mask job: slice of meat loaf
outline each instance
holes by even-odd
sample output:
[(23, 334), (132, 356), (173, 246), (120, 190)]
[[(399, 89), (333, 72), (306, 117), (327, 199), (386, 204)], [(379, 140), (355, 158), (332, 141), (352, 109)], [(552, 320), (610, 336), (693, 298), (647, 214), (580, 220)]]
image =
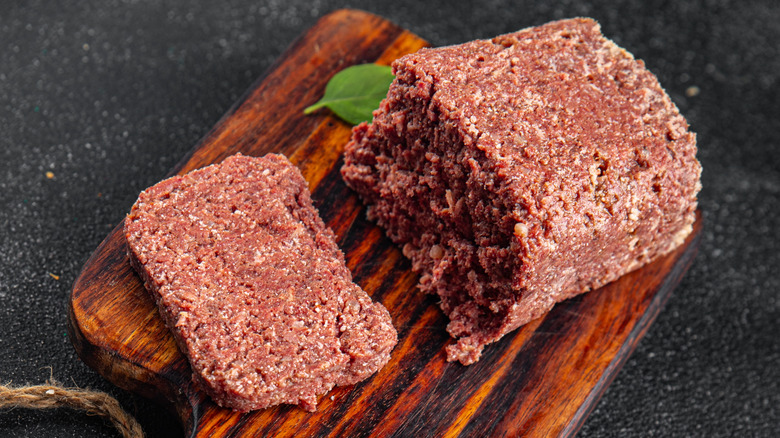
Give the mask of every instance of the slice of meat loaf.
[(603, 36), (597, 23), (589, 19), (567, 19), (493, 38), (449, 47), (425, 49), (397, 60), (393, 65), (396, 77), (371, 124), (357, 125), (346, 148), (342, 177), (369, 204), (368, 213), (413, 262), (413, 268), (421, 274), (419, 288), (439, 295), (441, 308), (449, 317), (448, 333), (460, 340), (448, 347), (448, 359), (468, 364), (477, 361), (485, 344), (494, 342), (508, 332), (548, 312), (555, 302), (597, 288), (677, 247), (692, 229), (701, 170), (696, 155), (695, 135), (688, 131), (687, 123), (644, 64)]
[(283, 403), (296, 404), (313, 412), (319, 396), (337, 385), (348, 385), (361, 381), (384, 366), (397, 339), (388, 311), (353, 283), (332, 231), (320, 220), (300, 171), (280, 154), (258, 158), (236, 155), (214, 165), (162, 181), (142, 193), (124, 223), (131, 261), (158, 305), (160, 313), (192, 366), (194, 381), (220, 405), (244, 412)]

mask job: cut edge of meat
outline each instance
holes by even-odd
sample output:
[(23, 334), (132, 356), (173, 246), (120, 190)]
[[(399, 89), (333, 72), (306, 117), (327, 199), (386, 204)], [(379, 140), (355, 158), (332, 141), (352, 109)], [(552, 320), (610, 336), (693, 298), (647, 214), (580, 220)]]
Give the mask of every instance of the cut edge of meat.
[[(297, 404), (310, 412), (316, 409), (317, 397), (329, 391), (333, 386), (354, 384), (368, 377), (386, 364), (397, 339), (389, 313), (353, 282), (331, 230), (325, 226), (314, 207), (300, 171), (282, 156), (270, 154), (262, 159), (237, 154), (218, 164), (165, 180), (144, 191), (124, 222), (130, 261), (157, 305), (163, 320), (192, 366), (194, 382), (219, 405), (241, 411), (258, 409), (282, 403)], [(263, 280), (242, 273), (254, 264), (239, 260), (236, 272), (230, 271), (226, 257), (241, 255), (223, 252), (218, 278), (202, 277), (207, 280), (232, 285), (219, 293), (182, 280), (188, 273), (178, 272), (170, 260), (205, 259), (213, 254), (187, 241), (200, 239), (198, 245), (214, 245), (255, 234), (262, 225), (295, 239), (275, 242), (269, 249), (272, 260), (264, 273), (285, 272), (284, 251), (299, 251), (317, 258), (311, 261), (310, 279), (292, 278), (287, 284), (315, 281), (335, 289), (309, 292), (291, 290), (288, 297), (302, 296), (304, 300), (288, 308), (273, 290), (263, 290)], [(206, 233), (222, 233), (221, 239), (204, 237), (204, 227), (181, 227), (169, 235), (159, 252), (160, 242), (150, 242), (149, 236), (140, 236), (145, 231), (139, 221), (160, 225), (168, 219), (164, 210), (142, 211), (147, 202), (161, 202), (164, 207), (202, 205), (204, 197), (217, 196), (217, 203), (226, 201), (219, 197), (223, 191), (231, 205), (217, 205), (222, 211), (205, 213), (178, 211), (172, 216), (180, 219), (187, 213), (191, 220), (215, 221), (220, 215), (238, 214), (240, 218), (217, 225)], [(272, 207), (241, 204), (247, 197), (225, 185), (214, 192), (198, 193), (196, 185), (215, 180), (220, 184), (258, 184), (258, 193), (273, 194), (277, 183), (281, 185), (282, 199), (273, 197), (259, 199)], [(277, 301), (280, 305), (264, 307), (274, 312), (292, 312), (292, 316), (260, 323), (250, 316), (254, 308), (233, 301), (240, 299), (260, 303)], [(267, 336), (268, 330), (284, 330), (283, 320), (292, 321), (293, 330), (315, 330), (309, 336), (299, 335), (293, 343)], [(208, 303), (191, 301), (192, 290), (226, 305), (232, 318), (219, 319), (226, 310), (218, 306), (205, 312)], [(299, 343), (295, 356), (271, 353), (264, 356), (278, 359), (275, 369), (255, 348), (292, 348)], [(219, 330), (232, 325), (239, 328), (241, 338), (270, 339), (270, 346), (246, 344), (228, 331), (221, 336)], [(234, 248), (238, 251), (258, 251), (249, 238)], [(267, 330), (246, 331), (232, 319)], [(261, 219), (271, 221), (264, 225), (245, 218), (253, 214)], [(169, 199), (178, 196), (190, 199), (179, 206)], [(263, 188), (262, 178), (277, 178)], [(284, 366), (284, 360), (293, 360), (292, 369)], [(226, 294), (239, 294), (240, 298), (230, 299)], [(328, 352), (333, 352), (317, 358), (316, 352)], [(189, 255), (185, 248), (197, 248)], [(263, 211), (270, 212), (271, 216), (263, 218)], [(196, 315), (210, 315), (198, 320)], [(306, 348), (315, 351), (307, 356)], [(190, 263), (198, 269), (209, 269)], [(178, 251), (177, 258), (168, 257)], [(241, 236), (230, 235), (237, 230)], [(164, 261), (156, 264), (154, 257)], [(212, 326), (204, 332), (203, 325)], [(209, 333), (205, 338), (197, 333)]]

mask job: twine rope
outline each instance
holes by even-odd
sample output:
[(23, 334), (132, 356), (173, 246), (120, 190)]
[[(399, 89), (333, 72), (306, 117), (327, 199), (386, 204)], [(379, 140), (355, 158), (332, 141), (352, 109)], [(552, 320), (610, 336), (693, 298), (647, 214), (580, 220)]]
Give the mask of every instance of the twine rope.
[(124, 411), (116, 399), (103, 392), (73, 388), (67, 388), (59, 385), (53, 378), (42, 385), (16, 387), (0, 385), (0, 409), (11, 408), (49, 409), (65, 407), (83, 411), (88, 415), (96, 415), (108, 419), (125, 438), (143, 438), (144, 434), (139, 423), (131, 415)]

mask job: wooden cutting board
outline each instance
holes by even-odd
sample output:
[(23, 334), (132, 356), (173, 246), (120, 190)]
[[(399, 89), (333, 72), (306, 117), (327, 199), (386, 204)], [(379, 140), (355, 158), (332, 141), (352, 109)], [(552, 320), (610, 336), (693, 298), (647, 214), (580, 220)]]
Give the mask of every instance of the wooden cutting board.
[(389, 363), (374, 376), (356, 386), (338, 387), (321, 398), (317, 413), (309, 413), (290, 405), (242, 414), (218, 407), (193, 386), (188, 365), (128, 261), (120, 226), (114, 229), (87, 262), (73, 287), (69, 310), (69, 334), (80, 357), (116, 385), (170, 406), (180, 418), (189, 437), (253, 436), (573, 436), (637, 344), (693, 260), (700, 237), (701, 219), (697, 220), (693, 233), (679, 250), (600, 289), (557, 305), (549, 315), (525, 326), (486, 348), (480, 361), (468, 367), (446, 361), (444, 347), (452, 342), (445, 330), (446, 320), (433, 298), (415, 289), (417, 278), (398, 249), (365, 216), (364, 206), (340, 179), (341, 154), (351, 129), (324, 109), (312, 116), (303, 115), (302, 109), (318, 100), (329, 77), (349, 65), (370, 62), (389, 64), (393, 59), (427, 45), (425, 41), (382, 18), (355, 10), (340, 10), (324, 17), (289, 48), (264, 77), (260, 78), (202, 141), (170, 173), (183, 173), (221, 160), (237, 152), (255, 156), (273, 152), (286, 154), (303, 172), (323, 219), (335, 232), (357, 283), (389, 309), (400, 338)]

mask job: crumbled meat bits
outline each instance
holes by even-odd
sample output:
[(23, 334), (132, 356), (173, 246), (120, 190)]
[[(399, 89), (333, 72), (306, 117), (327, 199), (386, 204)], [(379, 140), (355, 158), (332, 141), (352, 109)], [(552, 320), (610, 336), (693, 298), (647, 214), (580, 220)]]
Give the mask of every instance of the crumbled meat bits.
[(303, 175), (284, 156), (274, 155), (258, 158), (236, 155), (214, 165), (165, 180), (143, 192), (124, 222), (131, 261), (156, 302), (162, 316), (191, 365), (194, 381), (220, 405), (244, 412), (283, 403), (296, 404), (313, 412), (318, 397), (337, 385), (355, 384), (373, 374), (389, 360), (390, 352), (398, 340), (387, 310), (354, 284), (331, 230), (325, 226), (313, 205)]
[(419, 288), (439, 295), (441, 308), (449, 317), (448, 332), (459, 341), (448, 347), (448, 359), (467, 364), (477, 361), (484, 347), (519, 326), (545, 314), (557, 302), (607, 283), (677, 247), (693, 227), (701, 169), (697, 160), (695, 136), (680, 113), (643, 63), (602, 36), (598, 24), (591, 19), (568, 19), (485, 40), (455, 46), (423, 50), (395, 61), (393, 66), (396, 77), (371, 124), (358, 124), (346, 149), (342, 176), (368, 205), (368, 216), (383, 227), (421, 274)]

